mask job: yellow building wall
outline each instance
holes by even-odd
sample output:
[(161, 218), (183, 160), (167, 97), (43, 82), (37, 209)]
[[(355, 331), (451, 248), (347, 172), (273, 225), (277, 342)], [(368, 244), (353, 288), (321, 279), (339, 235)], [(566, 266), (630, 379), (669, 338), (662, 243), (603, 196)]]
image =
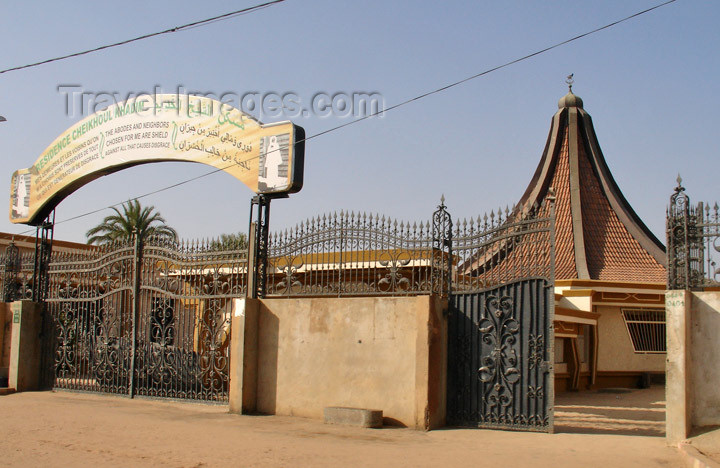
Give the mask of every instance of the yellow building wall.
[(598, 324), (598, 372), (656, 372), (661, 373), (665, 371), (665, 364), (666, 354), (645, 354), (635, 353), (630, 337), (623, 319), (620, 306), (596, 306), (595, 312), (599, 313)]

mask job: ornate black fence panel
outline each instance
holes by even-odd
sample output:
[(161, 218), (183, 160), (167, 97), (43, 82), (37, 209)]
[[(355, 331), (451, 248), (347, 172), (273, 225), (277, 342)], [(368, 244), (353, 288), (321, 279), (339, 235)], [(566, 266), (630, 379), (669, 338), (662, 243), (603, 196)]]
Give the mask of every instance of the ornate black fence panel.
[(432, 231), (429, 223), (405, 223), (376, 215), (342, 212), (307, 220), (291, 230), (272, 234), (269, 240), (269, 254), (267, 274), (267, 296), (317, 296), (402, 295), (427, 294), (433, 291), (433, 262)]
[(244, 296), (247, 272), (246, 254), (243, 246), (226, 246), (213, 242), (178, 245), (150, 239), (143, 247), (130, 242), (105, 246), (95, 251), (55, 254), (49, 268), (49, 290), (46, 302), (45, 345), (45, 365), (49, 385), (55, 388), (123, 394), (225, 402), (228, 398), (230, 315), (231, 298)]
[(720, 210), (716, 202), (713, 206), (700, 202), (695, 207), (691, 205), (690, 199), (682, 185), (682, 179), (678, 176), (678, 185), (671, 197), (666, 220), (667, 246), (668, 290), (681, 289), (701, 290), (708, 287), (720, 287), (720, 269), (717, 264), (717, 260), (720, 255)]
[(34, 291), (33, 276), (35, 257), (33, 253), (24, 252), (20, 252), (17, 246), (11, 242), (6, 249), (0, 256), (0, 280), (2, 283), (2, 296), (3, 302), (10, 302), (18, 300), (32, 300)]
[(537, 431), (552, 431), (554, 391), (553, 375), (554, 343), (554, 209), (551, 199), (545, 206), (501, 212), (474, 221), (458, 223), (452, 237), (454, 265), (448, 322), (448, 422), (453, 425)]

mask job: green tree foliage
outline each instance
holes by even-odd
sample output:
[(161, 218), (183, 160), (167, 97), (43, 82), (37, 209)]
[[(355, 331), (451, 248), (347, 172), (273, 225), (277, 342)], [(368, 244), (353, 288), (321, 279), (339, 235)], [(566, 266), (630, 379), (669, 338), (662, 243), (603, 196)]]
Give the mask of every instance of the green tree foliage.
[(165, 220), (153, 206), (142, 207), (138, 200), (132, 200), (122, 205), (122, 212), (113, 206), (114, 214), (105, 217), (100, 224), (87, 231), (86, 235), (89, 244), (104, 244), (115, 241), (132, 239), (136, 231), (141, 243), (152, 237), (164, 238), (173, 241), (177, 241), (177, 232), (171, 227), (167, 225)]
[(209, 245), (211, 250), (223, 251), (224, 250), (242, 250), (247, 248), (247, 234), (240, 232), (237, 233), (223, 234), (217, 239), (211, 241)]

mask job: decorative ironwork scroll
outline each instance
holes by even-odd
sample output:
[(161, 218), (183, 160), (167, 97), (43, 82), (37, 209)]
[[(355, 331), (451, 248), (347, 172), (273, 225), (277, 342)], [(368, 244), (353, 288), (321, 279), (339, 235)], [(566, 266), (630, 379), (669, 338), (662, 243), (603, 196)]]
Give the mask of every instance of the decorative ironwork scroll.
[(435, 293), (446, 296), (450, 295), (452, 287), (453, 248), (452, 239), (453, 234), (452, 227), (452, 218), (446, 208), (444, 194), (441, 198), (441, 203), (437, 208), (433, 215), (432, 248), (433, 246), (432, 291)]
[(695, 206), (691, 205), (689, 196), (685, 193), (685, 189), (682, 185), (682, 179), (678, 176), (678, 184), (671, 197), (666, 219), (667, 249), (668, 289), (680, 289), (701, 290), (707, 287), (716, 287), (720, 285), (720, 271), (716, 260), (720, 254), (720, 216), (718, 204), (711, 206), (702, 202)]

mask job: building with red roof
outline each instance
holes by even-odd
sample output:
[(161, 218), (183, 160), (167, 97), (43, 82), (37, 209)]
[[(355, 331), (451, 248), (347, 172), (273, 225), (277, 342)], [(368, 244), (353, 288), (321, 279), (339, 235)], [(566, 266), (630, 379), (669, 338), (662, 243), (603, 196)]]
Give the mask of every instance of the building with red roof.
[(582, 98), (572, 93), (571, 89), (558, 103), (559, 110), (553, 116), (549, 136), (536, 172), (520, 201), (520, 205), (541, 204), (553, 191), (555, 198), (555, 282), (556, 302), (555, 315), (556, 387), (559, 391), (598, 387), (634, 386), (653, 377), (663, 379), (665, 364), (665, 328), (664, 297), (666, 277), (665, 248), (640, 219), (625, 198), (613, 178), (599, 144), (590, 115), (584, 110)]

